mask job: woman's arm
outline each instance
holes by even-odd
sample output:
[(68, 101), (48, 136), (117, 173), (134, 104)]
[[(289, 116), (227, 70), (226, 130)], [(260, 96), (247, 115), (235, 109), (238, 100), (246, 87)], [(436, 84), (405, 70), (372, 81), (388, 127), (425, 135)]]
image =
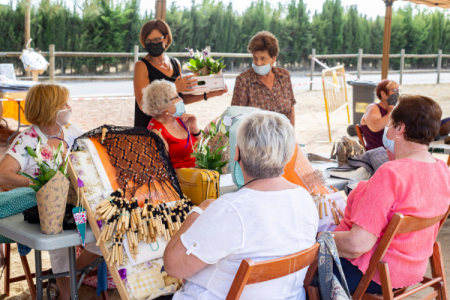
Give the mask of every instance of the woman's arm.
[(366, 121), (366, 123), (369, 128), (372, 132), (378, 132), (382, 130), (388, 125), (389, 121), (390, 114), (392, 110), (395, 107), (391, 106), (388, 106), (387, 112), (389, 112), (383, 117), (382, 118), (381, 113), (377, 105), (370, 105), (367, 109), (367, 110), (364, 116)]
[(289, 119), (293, 127), (295, 128), (295, 108), (296, 107), (292, 106), (291, 113)]
[(353, 224), (351, 231), (346, 231), (334, 232), (335, 237), (334, 238), (337, 248), (340, 257), (352, 259), (353, 258), (357, 258), (369, 251), (375, 246), (377, 239), (376, 235), (355, 224)]
[(144, 62), (140, 61), (137, 61), (135, 65), (134, 76), (133, 80), (134, 86), (134, 93), (139, 107), (142, 111), (142, 100), (143, 94), (142, 90), (150, 84), (150, 82), (148, 78), (148, 71), (146, 66)]
[(24, 187), (28, 187), (30, 180), (22, 175), (17, 174), (21, 169), (19, 162), (15, 158), (10, 155), (6, 154), (2, 161), (0, 163), (0, 188), (7, 190), (11, 190), (17, 188)]

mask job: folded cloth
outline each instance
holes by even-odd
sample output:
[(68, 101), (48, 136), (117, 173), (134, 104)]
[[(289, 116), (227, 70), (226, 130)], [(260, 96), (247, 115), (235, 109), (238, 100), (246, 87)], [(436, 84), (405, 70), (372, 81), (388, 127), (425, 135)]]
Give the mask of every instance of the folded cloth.
[(372, 175), (369, 171), (362, 167), (359, 168), (355, 170), (344, 170), (346, 171), (338, 170), (327, 170), (326, 173), (333, 177), (347, 179), (360, 181), (361, 180), (369, 180)]
[(97, 271), (97, 297), (99, 297), (101, 296), (101, 292), (106, 291), (107, 291), (107, 266), (105, 261), (104, 261), (98, 266)]
[(19, 244), (18, 242), (18, 251), (20, 255), (21, 256), (25, 256), (30, 253), (32, 249), (29, 247), (25, 245)]
[(327, 171), (330, 170), (337, 171), (335, 170), (344, 171), (349, 171), (356, 170), (361, 167), (365, 168), (372, 176), (380, 166), (389, 161), (386, 149), (382, 147), (377, 148), (368, 151), (362, 155), (348, 158), (348, 164), (337, 168), (328, 168)]

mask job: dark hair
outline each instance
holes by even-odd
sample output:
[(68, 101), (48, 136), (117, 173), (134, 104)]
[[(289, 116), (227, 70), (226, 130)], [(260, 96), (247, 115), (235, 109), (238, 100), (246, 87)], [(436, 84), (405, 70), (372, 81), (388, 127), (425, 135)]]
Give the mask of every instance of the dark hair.
[(258, 51), (263, 51), (267, 50), (270, 56), (270, 57), (274, 57), (278, 55), (279, 51), (278, 41), (276, 37), (271, 33), (267, 31), (262, 31), (253, 36), (248, 45), (248, 51), (252, 54), (253, 54)]
[(160, 19), (155, 19), (145, 23), (141, 28), (139, 39), (142, 46), (145, 47), (145, 40), (150, 33), (154, 30), (156, 29), (161, 32), (161, 34), (168, 37), (168, 42), (165, 49), (166, 49), (171, 45), (172, 41), (172, 34), (170, 28), (166, 22)]
[(408, 141), (428, 146), (435, 138), (440, 128), (440, 123), (442, 115), (442, 110), (437, 102), (428, 97), (417, 95), (401, 95), (398, 103), (391, 113), (391, 117), (393, 124), (397, 126), (401, 123), (405, 124), (405, 130), (404, 137), (406, 141)]
[(381, 93), (383, 90), (387, 95), (389, 90), (389, 86), (391, 86), (394, 81), (385, 79), (386, 80), (382, 80), (377, 86), (376, 90), (376, 94), (379, 100), (381, 100)]

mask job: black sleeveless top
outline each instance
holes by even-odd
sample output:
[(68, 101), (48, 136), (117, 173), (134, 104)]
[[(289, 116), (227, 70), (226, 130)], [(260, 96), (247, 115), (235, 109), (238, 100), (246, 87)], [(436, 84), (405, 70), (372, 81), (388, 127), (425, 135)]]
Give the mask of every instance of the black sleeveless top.
[[(159, 80), (163, 79), (168, 81), (175, 82), (176, 78), (180, 76), (180, 71), (178, 63), (178, 60), (172, 57), (167, 56), (169, 59), (174, 71), (172, 76), (170, 77), (167, 76), (153, 66), (144, 58), (140, 59), (146, 65), (148, 72), (148, 76), (150, 83), (155, 80)], [(146, 115), (139, 107), (137, 101), (135, 101), (135, 114), (134, 127), (143, 127), (147, 128), (149, 123), (153, 116)]]

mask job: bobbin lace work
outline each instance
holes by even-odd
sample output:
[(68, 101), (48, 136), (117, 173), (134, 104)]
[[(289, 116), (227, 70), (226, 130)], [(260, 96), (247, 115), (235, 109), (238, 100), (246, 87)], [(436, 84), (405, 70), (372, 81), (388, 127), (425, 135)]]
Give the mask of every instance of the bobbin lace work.
[[(137, 190), (144, 185), (148, 185), (149, 189), (149, 198), (157, 198), (164, 201), (164, 195), (152, 195), (157, 189), (153, 187), (156, 181), (166, 193), (176, 194), (177, 199), (181, 199), (183, 195), (177, 179), (175, 170), (171, 164), (169, 155), (161, 138), (156, 134), (144, 128), (136, 127), (126, 127), (110, 125), (103, 125), (80, 136), (75, 142), (72, 148), (72, 152), (78, 150), (78, 139), (96, 139), (105, 149), (109, 156), (111, 164), (116, 171), (118, 186), (132, 197), (133, 197)], [(101, 133), (106, 129), (106, 134)]]

